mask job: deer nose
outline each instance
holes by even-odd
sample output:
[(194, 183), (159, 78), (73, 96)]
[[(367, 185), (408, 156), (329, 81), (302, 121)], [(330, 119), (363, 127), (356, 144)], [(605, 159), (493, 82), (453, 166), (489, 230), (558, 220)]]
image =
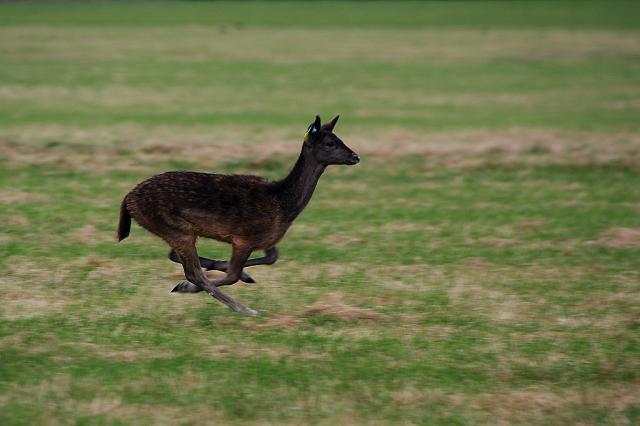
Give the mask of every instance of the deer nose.
[(352, 153), (352, 160), (354, 163), (352, 164), (356, 164), (360, 162), (360, 158), (358, 154), (354, 153)]

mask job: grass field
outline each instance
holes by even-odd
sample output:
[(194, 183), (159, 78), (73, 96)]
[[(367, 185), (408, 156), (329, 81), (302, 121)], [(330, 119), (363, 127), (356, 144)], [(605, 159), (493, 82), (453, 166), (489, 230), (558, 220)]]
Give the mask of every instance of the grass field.
[[(0, 424), (540, 424), (640, 424), (640, 2), (503, 2), (199, 3), (1, 4), (0, 15)], [(114, 243), (120, 200), (133, 185), (152, 174), (176, 168), (284, 177), (299, 152), (302, 136), (316, 113), (327, 119), (337, 112), (343, 116), (335, 132), (364, 159), (357, 167), (332, 167), (321, 180), (313, 199), (280, 245), (281, 257), (277, 264), (249, 269), (259, 284), (230, 286), (224, 291), (260, 312), (256, 319), (237, 316), (206, 295), (175, 295), (168, 291), (183, 278), (180, 267), (166, 259), (166, 244), (134, 225), (130, 239)], [(207, 257), (228, 258), (228, 246), (202, 240), (198, 250)]]

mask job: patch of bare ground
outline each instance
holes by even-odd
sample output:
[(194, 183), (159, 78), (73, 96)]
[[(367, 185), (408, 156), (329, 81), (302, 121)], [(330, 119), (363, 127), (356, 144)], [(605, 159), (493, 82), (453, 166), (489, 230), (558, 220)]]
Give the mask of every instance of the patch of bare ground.
[(601, 245), (614, 248), (640, 248), (640, 228), (634, 228), (614, 227), (616, 228), (611, 228), (604, 231), (596, 242)]

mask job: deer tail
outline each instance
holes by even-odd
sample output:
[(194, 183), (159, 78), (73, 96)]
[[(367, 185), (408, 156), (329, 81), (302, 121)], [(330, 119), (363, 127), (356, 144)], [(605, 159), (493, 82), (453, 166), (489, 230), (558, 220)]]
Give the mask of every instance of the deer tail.
[(118, 241), (122, 241), (124, 239), (129, 235), (131, 226), (131, 217), (125, 202), (126, 198), (122, 202), (120, 211), (120, 215), (118, 227), (117, 234)]

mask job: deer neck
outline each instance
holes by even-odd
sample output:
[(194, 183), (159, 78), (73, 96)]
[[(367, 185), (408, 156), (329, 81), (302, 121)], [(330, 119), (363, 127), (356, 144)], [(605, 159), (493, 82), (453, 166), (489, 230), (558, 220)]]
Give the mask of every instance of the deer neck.
[(319, 179), (326, 167), (315, 160), (310, 153), (305, 153), (304, 146), (297, 161), (287, 177), (280, 181), (282, 202), (285, 212), (286, 221), (290, 223), (301, 213), (308, 203), (315, 189)]

